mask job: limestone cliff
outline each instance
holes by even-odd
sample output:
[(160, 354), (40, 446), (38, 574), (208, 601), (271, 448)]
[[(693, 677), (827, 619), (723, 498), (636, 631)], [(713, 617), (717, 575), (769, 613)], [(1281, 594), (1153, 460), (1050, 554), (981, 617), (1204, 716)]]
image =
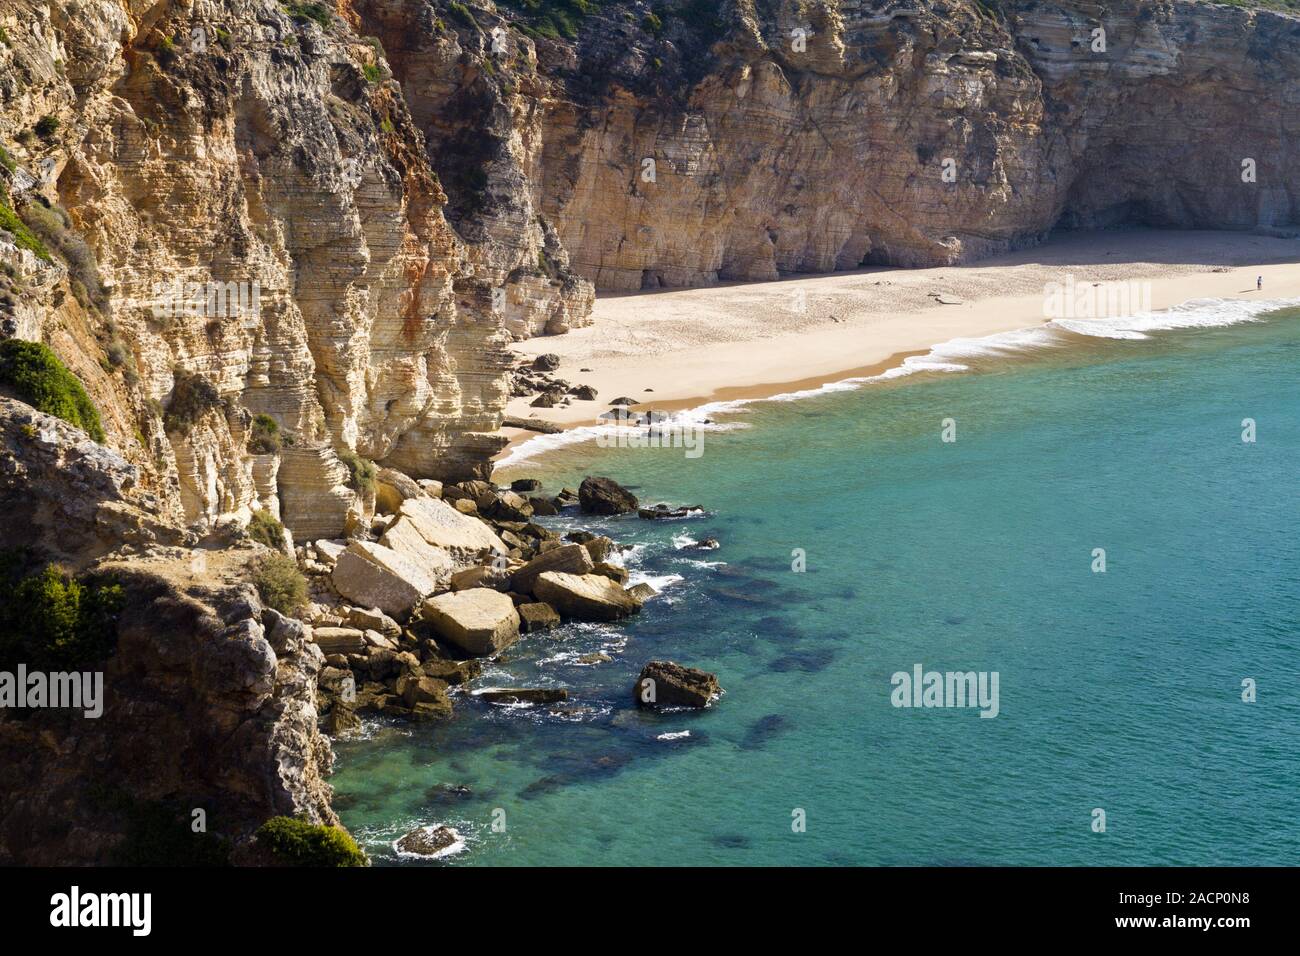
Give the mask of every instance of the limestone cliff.
[(716, 4), (716, 25), (692, 2), (656, 4), (658, 29), (618, 9), (601, 11), (605, 29), (585, 25), (576, 44), (539, 43), (548, 72), (564, 77), (547, 109), (541, 208), (553, 220), (576, 270), (604, 289), (631, 289), (757, 279), (878, 264), (913, 266), (958, 263), (1037, 241), (1055, 225), (1102, 226), (1130, 223), (1183, 228), (1268, 228), (1300, 224), (1300, 178), (1288, 161), (1286, 140), (1299, 121), (1300, 20), (1279, 13), (1178, 0), (1091, 2), (891, 0), (730, 0)]
[[(363, 458), (422, 477), (460, 479), (488, 474), (507, 392), (505, 347), (512, 337), (560, 332), (588, 321), (594, 286), (622, 291), (888, 264), (957, 263), (1036, 241), (1055, 226), (1295, 227), (1299, 184), (1286, 159), (1286, 134), (1300, 123), (1298, 20), (1273, 11), (1179, 0), (657, 0), (653, 3), (591, 0), (350, 0), (280, 3), (268, 0), (8, 0), (0, 10), (0, 209), (30, 225), (39, 245), (0, 238), (0, 333), (48, 341), (99, 403), (112, 446), (133, 463), (165, 514), (203, 533), (269, 508), (302, 539), (336, 535), (369, 512)], [(257, 416), (270, 416), (284, 438), (271, 447), (257, 440)]]

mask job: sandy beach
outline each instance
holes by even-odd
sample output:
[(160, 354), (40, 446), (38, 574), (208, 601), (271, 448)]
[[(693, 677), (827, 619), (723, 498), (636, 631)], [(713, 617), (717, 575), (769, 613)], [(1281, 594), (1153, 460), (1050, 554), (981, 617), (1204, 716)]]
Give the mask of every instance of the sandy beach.
[[(529, 407), (533, 397), (513, 398), (507, 412), (511, 416), (540, 418), (567, 428), (594, 423), (612, 399), (627, 395), (646, 407), (673, 410), (712, 401), (762, 397), (882, 370), (913, 354), (958, 337), (980, 337), (1046, 323), (1045, 290), (1052, 283), (1149, 283), (1151, 309), (1159, 310), (1203, 298), (1300, 298), (1300, 241), (1246, 233), (1136, 230), (1065, 234), (1037, 247), (966, 266), (912, 270), (883, 268), (772, 281), (597, 297), (593, 325), (559, 336), (538, 337), (516, 345), (521, 358), (552, 352), (562, 359), (555, 377), (597, 388), (599, 399), (543, 409)], [(533, 433), (508, 428), (513, 443)], [(1264, 278), (1263, 292), (1256, 292), (1256, 277)]]

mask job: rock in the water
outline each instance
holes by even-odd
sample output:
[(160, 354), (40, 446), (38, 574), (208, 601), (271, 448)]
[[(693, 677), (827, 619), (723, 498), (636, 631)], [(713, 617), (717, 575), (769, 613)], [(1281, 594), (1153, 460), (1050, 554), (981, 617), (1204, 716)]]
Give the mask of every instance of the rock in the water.
[(638, 509), (639, 518), (651, 520), (658, 519), (681, 518), (689, 517), (692, 513), (696, 513), (702, 510), (699, 506), (688, 506), (673, 508), (666, 504), (660, 503), (650, 508), (644, 508)]
[(568, 700), (568, 690), (563, 688), (487, 688), (474, 692), (475, 696), (494, 703), (553, 703)]
[(461, 837), (453, 828), (445, 826), (425, 826), (412, 831), (402, 837), (394, 843), (394, 849), (400, 853), (436, 858), (447, 854), (462, 845)]
[(627, 589), (626, 593), (634, 599), (643, 604), (647, 600), (652, 597), (657, 596), (658, 592), (649, 584), (644, 582)]
[(351, 706), (337, 699), (332, 705), (330, 711), (325, 720), (325, 729), (328, 734), (335, 737), (360, 728), (362, 722)]
[(604, 477), (586, 477), (581, 484), (578, 493), (582, 513), (588, 514), (617, 515), (637, 510), (638, 500), (633, 494), (611, 479)]
[(528, 521), (533, 515), (533, 508), (526, 498), (512, 491), (485, 494), (475, 501), (480, 514), (501, 521)]
[(447, 682), (420, 672), (410, 674), (404, 674), (398, 678), (395, 688), (406, 707), (414, 709), (421, 705), (427, 705), (427, 714), (448, 717), (452, 716), (452, 705), (447, 693)]
[(699, 550), (717, 550), (721, 545), (717, 538), (708, 537), (694, 545), (694, 549)]
[(535, 580), (534, 593), (538, 598), (554, 607), (562, 616), (589, 621), (609, 621), (624, 618), (639, 611), (641, 604), (618, 584), (601, 575), (593, 574), (576, 575), (556, 572), (544, 572)]
[(554, 516), (559, 514), (560, 510), (553, 500), (538, 496), (529, 496), (527, 500), (531, 506), (535, 517), (541, 517)]
[(704, 708), (723, 691), (715, 675), (704, 671), (683, 666), (671, 661), (651, 661), (644, 666), (634, 687), (634, 698), (639, 707), (675, 707)]
[(436, 589), (439, 580), (425, 569), (393, 549), (368, 542), (353, 542), (339, 558), (331, 574), (331, 580), (336, 590), (348, 600), (367, 607), (374, 607), (393, 617), (402, 617), (425, 596)]
[(475, 588), (469, 590), (445, 593), (428, 599), (422, 606), (423, 617), (438, 635), (472, 654), (480, 656), (495, 654), (514, 643), (519, 637), (520, 618), (511, 599), (503, 593), (485, 588)]
[(534, 558), (513, 574), (512, 589), (520, 593), (532, 593), (537, 577), (544, 572), (552, 571), (578, 575), (588, 574), (592, 571), (594, 564), (589, 553), (581, 544), (570, 544), (556, 547)]
[(521, 621), (521, 630), (525, 633), (532, 633), (553, 628), (561, 624), (561, 618), (554, 608), (543, 602), (521, 603), (517, 608)]
[(482, 671), (482, 663), (477, 660), (456, 661), (437, 659), (431, 659), (424, 662), (421, 666), (421, 671), (427, 676), (441, 680), (451, 685), (459, 685), (467, 683), (481, 675)]
[(539, 491), (542, 487), (542, 483), (539, 479), (533, 478), (521, 478), (511, 482), (510, 490), (520, 493)]
[(593, 561), (597, 563), (606, 561), (616, 546), (613, 540), (606, 536), (591, 536), (580, 543), (587, 549)]

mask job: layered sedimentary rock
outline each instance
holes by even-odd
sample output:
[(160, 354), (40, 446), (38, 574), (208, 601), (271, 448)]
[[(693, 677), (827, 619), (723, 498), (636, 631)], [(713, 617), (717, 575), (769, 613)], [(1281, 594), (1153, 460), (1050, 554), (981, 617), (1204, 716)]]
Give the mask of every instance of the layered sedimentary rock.
[[(575, 269), (605, 289), (631, 289), (757, 279), (877, 264), (912, 266), (958, 263), (1034, 242), (1057, 224), (1095, 226), (1131, 223), (1187, 228), (1295, 227), (1299, 219), (1300, 179), (1288, 162), (1286, 140), (1300, 118), (1295, 83), (1300, 71), (1299, 22), (1282, 14), (1190, 2), (986, 2), (737, 0), (718, 5), (722, 21), (707, 55), (699, 51), (700, 26), (683, 21), (696, 4), (666, 5), (662, 35), (648, 36), (642, 24), (610, 15), (609, 33), (585, 29), (575, 51), (542, 49), (554, 63), (577, 57), (573, 77), (607, 76), (606, 88), (592, 96), (588, 83), (571, 80), (548, 108), (542, 208), (555, 222)], [(708, 65), (698, 77), (690, 72), (703, 54)], [(1246, 159), (1258, 178), (1242, 181)]]

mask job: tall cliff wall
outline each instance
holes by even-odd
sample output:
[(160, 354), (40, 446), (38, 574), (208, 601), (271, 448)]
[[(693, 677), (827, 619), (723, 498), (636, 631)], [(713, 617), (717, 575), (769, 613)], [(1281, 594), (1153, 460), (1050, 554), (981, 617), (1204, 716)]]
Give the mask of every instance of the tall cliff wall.
[[(1300, 125), (1300, 20), (1272, 12), (1180, 0), (717, 0), (639, 2), (384, 0), (279, 3), (272, 0), (9, 0), (0, 11), (0, 140), (12, 162), (0, 166), (0, 200), (36, 228), (53, 252), (47, 259), (0, 237), (2, 333), (47, 341), (87, 385), (104, 415), (110, 444), (134, 464), (165, 514), (202, 532), (268, 507), (301, 538), (337, 534), (368, 511), (366, 495), (349, 486), (356, 455), (427, 477), (455, 479), (488, 474), (505, 396), (510, 338), (563, 331), (588, 321), (594, 287), (630, 290), (889, 264), (953, 264), (1037, 241), (1053, 226), (1295, 227), (1300, 184), (1287, 158), (1287, 136)], [(286, 437), (278, 451), (257, 446), (253, 421), (268, 414)], [(222, 302), (243, 295), (251, 316)]]
[[(1100, 226), (1133, 223), (1172, 227), (1246, 229), (1300, 224), (1300, 180), (1288, 158), (1288, 140), (1300, 122), (1300, 20), (1276, 13), (1178, 0), (927, 2), (923, 0), (733, 0), (718, 4), (720, 27), (702, 24), (698, 3), (658, 3), (660, 30), (602, 8), (603, 31), (584, 26), (576, 44), (539, 43), (547, 71), (565, 80), (548, 104), (541, 207), (555, 224), (576, 270), (604, 289), (629, 289), (757, 279), (878, 264), (914, 266), (958, 263), (1032, 243), (1056, 225)], [(1242, 182), (1243, 160), (1254, 160), (1255, 182)], [(606, 87), (593, 95), (592, 76), (606, 77)], [(655, 160), (654, 181), (643, 175), (647, 160)]]

